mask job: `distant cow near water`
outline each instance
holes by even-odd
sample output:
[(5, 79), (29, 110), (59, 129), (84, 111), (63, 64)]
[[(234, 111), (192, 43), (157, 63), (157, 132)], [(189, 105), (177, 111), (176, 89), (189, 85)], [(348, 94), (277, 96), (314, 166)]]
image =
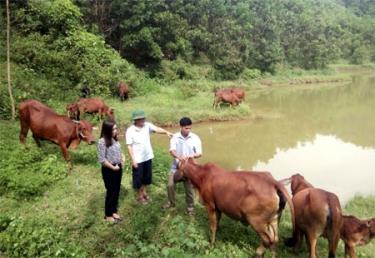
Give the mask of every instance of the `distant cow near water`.
[(84, 120), (80, 121), (74, 121), (63, 115), (59, 115), (49, 107), (36, 100), (27, 100), (19, 103), (19, 110), (20, 124), (21, 128), (19, 138), (21, 143), (25, 145), (26, 143), (26, 139), (29, 129), (32, 131), (33, 137), (37, 145), (40, 146), (40, 140), (47, 140), (59, 145), (64, 157), (66, 161), (70, 161), (70, 156), (68, 150), (69, 147), (76, 148), (82, 140), (86, 141), (88, 144), (92, 144), (94, 140), (92, 133), (93, 127), (89, 122)]
[(121, 80), (118, 84), (118, 94), (120, 98), (121, 101), (127, 100), (128, 98), (129, 90), (129, 86), (125, 83), (122, 81)]
[(222, 103), (228, 103), (232, 108), (242, 102), (245, 98), (245, 91), (242, 89), (237, 87), (233, 87), (231, 88), (227, 88), (215, 90), (214, 95), (214, 100), (213, 107), (215, 108), (220, 107), (221, 102)]

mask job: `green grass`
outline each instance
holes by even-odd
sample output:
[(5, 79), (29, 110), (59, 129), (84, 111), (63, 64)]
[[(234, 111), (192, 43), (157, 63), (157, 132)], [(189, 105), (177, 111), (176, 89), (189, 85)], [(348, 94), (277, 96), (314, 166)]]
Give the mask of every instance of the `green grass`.
[[(33, 193), (26, 198), (11, 187), (0, 193), (0, 256), (18, 257), (57, 256), (65, 257), (74, 255), (78, 257), (236, 257), (247, 257), (254, 254), (259, 239), (253, 230), (224, 216), (221, 222), (214, 247), (209, 247), (209, 229), (206, 211), (201, 204), (197, 204), (196, 215), (191, 218), (185, 214), (184, 194), (182, 184), (177, 187), (177, 208), (165, 211), (160, 208), (166, 200), (166, 189), (167, 175), (171, 159), (164, 151), (157, 149), (154, 165), (154, 185), (150, 188), (153, 201), (150, 205), (145, 206), (137, 204), (131, 185), (130, 168), (126, 167), (122, 185), (119, 212), (125, 217), (125, 221), (117, 225), (110, 225), (103, 222), (104, 189), (99, 166), (96, 161), (95, 147), (82, 143), (77, 150), (71, 151), (75, 166), (71, 174), (60, 177), (53, 181), (40, 192)], [(29, 165), (21, 162), (25, 157), (24, 153), (36, 151), (31, 136), (28, 137), (29, 150), (23, 150), (18, 142), (18, 123), (1, 121), (0, 168), (9, 168), (9, 161), (6, 157), (16, 155), (23, 167), (18, 180), (37, 183), (42, 178), (30, 176)], [(375, 215), (375, 196), (363, 197), (358, 196), (351, 200), (344, 209), (345, 213), (349, 213), (363, 218)], [(285, 247), (282, 240), (291, 235), (291, 225), (288, 210), (281, 220), (280, 231), (281, 242), (278, 248), (278, 257), (307, 257), (306, 245), (298, 254)], [(55, 166), (50, 168), (50, 175), (56, 170), (63, 174), (59, 169), (65, 164), (56, 146), (46, 142), (42, 145), (41, 155), (56, 155)], [(375, 244), (371, 243), (364, 247), (358, 248), (359, 257), (371, 257), (375, 252)], [(320, 238), (318, 245), (319, 256), (327, 256), (327, 242)], [(343, 257), (343, 245), (341, 242), (338, 251), (338, 257)], [(6, 174), (11, 173), (10, 169), (4, 169), (1, 173)], [(41, 170), (40, 173), (44, 175), (49, 172)], [(268, 251), (266, 257), (271, 256)]]

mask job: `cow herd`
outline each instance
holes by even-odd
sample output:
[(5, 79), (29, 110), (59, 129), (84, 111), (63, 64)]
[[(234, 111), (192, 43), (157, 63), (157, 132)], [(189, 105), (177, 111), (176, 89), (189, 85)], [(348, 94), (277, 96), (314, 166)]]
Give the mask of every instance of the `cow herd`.
[[(340, 238), (345, 242), (345, 254), (352, 258), (356, 257), (355, 250), (356, 246), (367, 244), (375, 235), (375, 218), (367, 220), (360, 220), (352, 216), (343, 215), (338, 197), (333, 193), (314, 187), (299, 174), (295, 174), (289, 178), (278, 181), (268, 172), (240, 171), (227, 171), (211, 163), (203, 165), (196, 164), (192, 158), (180, 162), (178, 173), (190, 180), (199, 193), (207, 211), (211, 230), (211, 244), (215, 243), (216, 233), (222, 213), (251, 226), (259, 236), (261, 240), (260, 244), (256, 251), (256, 257), (262, 257), (267, 249), (271, 250), (273, 258), (276, 254), (276, 248), (279, 241), (278, 228), (280, 218), (287, 203), (290, 208), (293, 233), (291, 238), (286, 239), (286, 245), (298, 249), (305, 237), (308, 248), (310, 258), (316, 258), (316, 247), (317, 239), (322, 236), (328, 239), (329, 257), (335, 257), (336, 251)], [(59, 115), (49, 107), (36, 100), (26, 100), (19, 104), (19, 113), (21, 129), (19, 137), (21, 143), (25, 144), (28, 131), (32, 130), (32, 136), (39, 147), (41, 140), (47, 140), (59, 145), (66, 161), (70, 161), (69, 147), (76, 148), (82, 140), (90, 144), (94, 143), (93, 127), (87, 120), (80, 120), (80, 116), (85, 113), (97, 113), (101, 119), (103, 116), (114, 117), (113, 109), (108, 106), (100, 98), (88, 98), (90, 93), (86, 88), (85, 94), (82, 98), (66, 107), (69, 116)], [(239, 88), (228, 88), (215, 91), (214, 108), (222, 102), (228, 103), (232, 106), (238, 105), (245, 97), (245, 92)], [(128, 99), (129, 88), (125, 83), (119, 82), (118, 87), (120, 100)], [(290, 183), (292, 196), (291, 197), (286, 187)]]
[[(211, 163), (203, 165), (196, 164), (193, 159), (188, 159), (181, 162), (179, 168), (179, 173), (188, 178), (199, 192), (208, 214), (211, 232), (211, 244), (215, 243), (216, 233), (222, 212), (233, 219), (238, 220), (252, 227), (261, 239), (260, 245), (256, 250), (256, 257), (263, 257), (265, 250), (270, 249), (272, 253), (272, 257), (276, 257), (276, 247), (279, 240), (278, 233), (278, 225), (283, 211), (287, 202), (290, 207), (293, 230), (293, 234), (291, 238), (286, 239), (286, 245), (295, 248), (297, 252), (303, 239), (306, 239), (310, 258), (316, 258), (316, 247), (317, 239), (322, 236), (328, 239), (329, 257), (335, 257), (337, 246), (341, 237), (345, 244), (345, 255), (353, 258), (357, 257), (355, 253), (355, 247), (369, 243), (375, 236), (375, 218), (367, 220), (360, 220), (352, 216), (343, 215), (338, 197), (333, 193), (314, 187), (299, 174), (295, 174), (289, 178), (278, 181), (268, 172), (240, 171), (227, 171)], [(285, 186), (291, 184), (292, 197), (291, 198)]]

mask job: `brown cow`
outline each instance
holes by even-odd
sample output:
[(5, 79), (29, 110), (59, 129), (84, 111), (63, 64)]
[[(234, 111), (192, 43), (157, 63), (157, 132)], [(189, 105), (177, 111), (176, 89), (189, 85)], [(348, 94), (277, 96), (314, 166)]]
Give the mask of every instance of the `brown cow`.
[(241, 88), (237, 87), (234, 87), (230, 88), (233, 93), (237, 96), (237, 98), (241, 101), (245, 100), (245, 91)]
[(105, 104), (103, 100), (99, 98), (80, 98), (76, 103), (76, 104), (78, 108), (78, 120), (81, 114), (87, 113), (92, 114), (97, 113), (99, 117), (99, 119), (103, 119), (103, 115), (107, 116), (112, 119), (114, 118), (114, 110)]
[(251, 225), (261, 238), (261, 243), (256, 252), (257, 257), (263, 257), (266, 248), (270, 248), (274, 258), (276, 253), (276, 246), (278, 242), (278, 222), (287, 201), (290, 206), (292, 213), (292, 220), (294, 225), (293, 205), (290, 197), (285, 187), (274, 179), (270, 173), (266, 172), (250, 172), (240, 171), (228, 172), (211, 163), (204, 165), (195, 164), (193, 159), (180, 161), (179, 172), (189, 180), (198, 190), (207, 210), (210, 223), (211, 235), (211, 245), (215, 242), (217, 226), (218, 226), (222, 212), (232, 218)]
[(306, 237), (309, 249), (310, 258), (316, 258), (316, 245), (318, 237), (322, 235), (328, 239), (329, 245), (329, 257), (335, 257), (337, 247), (340, 237), (340, 230), (342, 223), (341, 206), (338, 197), (334, 194), (321, 189), (315, 188), (299, 174), (294, 174), (289, 180), (291, 183), (291, 189), (293, 197), (293, 203), (295, 211), (296, 225), (292, 238), (288, 239), (285, 243), (289, 246), (299, 247), (303, 236)]
[(27, 100), (20, 103), (19, 108), (19, 113), (21, 129), (19, 137), (21, 143), (26, 145), (26, 139), (29, 128), (31, 130), (36, 143), (40, 148), (40, 140), (47, 140), (59, 145), (66, 161), (70, 161), (70, 156), (68, 150), (69, 147), (76, 148), (82, 139), (89, 144), (93, 143), (92, 129), (93, 129), (90, 123), (84, 120), (74, 122), (67, 117), (62, 115), (59, 115), (47, 106), (36, 100)]
[(241, 101), (237, 96), (231, 89), (219, 89), (221, 90), (216, 90), (214, 94), (214, 100), (213, 107), (215, 108), (220, 107), (220, 104), (223, 103), (227, 103), (231, 106), (229, 107), (233, 107), (239, 104)]
[(118, 93), (121, 101), (127, 100), (128, 99), (129, 87), (127, 84), (122, 81), (121, 80), (118, 84)]
[(353, 216), (347, 216), (343, 215), (343, 224), (341, 228), (341, 238), (345, 243), (345, 256), (350, 256), (350, 258), (357, 258), (355, 251), (355, 247), (364, 245), (370, 243), (371, 239), (375, 238), (375, 218), (370, 219), (366, 220), (360, 220)]

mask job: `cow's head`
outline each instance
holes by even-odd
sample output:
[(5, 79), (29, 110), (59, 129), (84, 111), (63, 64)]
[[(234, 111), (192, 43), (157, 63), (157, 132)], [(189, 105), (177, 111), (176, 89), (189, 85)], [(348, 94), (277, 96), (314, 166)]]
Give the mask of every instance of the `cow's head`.
[(303, 176), (297, 173), (297, 174), (292, 175), (291, 180), (291, 187), (292, 195), (294, 195), (299, 192), (307, 188), (309, 188), (314, 187), (308, 182), (307, 182)]
[(181, 176), (185, 176), (186, 172), (186, 170), (189, 164), (196, 164), (194, 159), (192, 158), (186, 158), (178, 160), (178, 166), (177, 164), (178, 171), (177, 171)]
[(107, 109), (107, 110), (106, 114), (109, 118), (114, 119), (114, 109), (110, 107)]
[(77, 128), (77, 132), (80, 139), (85, 141), (89, 144), (91, 144), (95, 143), (93, 135), (93, 127), (89, 122), (85, 120), (80, 120), (82, 121), (76, 121), (78, 127)]

